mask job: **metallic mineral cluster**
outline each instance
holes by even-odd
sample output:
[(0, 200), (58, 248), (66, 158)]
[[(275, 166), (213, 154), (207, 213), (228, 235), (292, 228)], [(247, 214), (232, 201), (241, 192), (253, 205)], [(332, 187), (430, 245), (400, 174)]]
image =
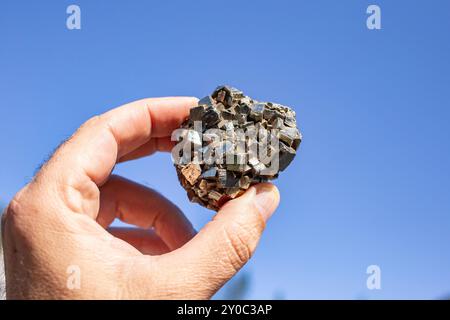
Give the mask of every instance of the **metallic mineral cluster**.
[(187, 192), (190, 201), (198, 203), (210, 209), (217, 210), (226, 202), (241, 195), (253, 184), (270, 180), (277, 178), (279, 172), (284, 170), (292, 161), (300, 144), (302, 137), (296, 125), (295, 112), (288, 107), (276, 103), (266, 102), (260, 102), (244, 95), (242, 91), (228, 86), (218, 86), (212, 94), (200, 100), (197, 106), (190, 110), (190, 116), (183, 123), (177, 133), (172, 135), (172, 139), (179, 142), (172, 151), (172, 155), (180, 183)]

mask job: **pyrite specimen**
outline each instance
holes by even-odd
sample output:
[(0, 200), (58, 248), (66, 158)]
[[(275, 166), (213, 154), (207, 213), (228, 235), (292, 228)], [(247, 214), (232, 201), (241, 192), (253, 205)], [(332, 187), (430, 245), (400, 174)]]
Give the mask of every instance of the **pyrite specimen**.
[(276, 103), (266, 102), (260, 102), (244, 95), (242, 91), (228, 86), (218, 86), (212, 94), (201, 99), (196, 107), (192, 108), (189, 116), (171, 137), (178, 142), (172, 151), (172, 155), (180, 183), (187, 192), (190, 201), (198, 203), (210, 209), (217, 210), (226, 202), (243, 194), (251, 185), (277, 178), (280, 171), (285, 170), (292, 161), (301, 142), (302, 136), (297, 127), (294, 111), (288, 107)]

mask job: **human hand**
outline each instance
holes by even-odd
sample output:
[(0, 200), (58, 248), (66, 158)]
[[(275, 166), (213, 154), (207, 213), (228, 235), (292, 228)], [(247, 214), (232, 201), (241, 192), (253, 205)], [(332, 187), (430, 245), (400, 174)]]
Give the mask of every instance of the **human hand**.
[[(148, 98), (128, 104), (91, 119), (81, 126), (69, 140), (59, 147), (51, 158), (28, 184), (16, 195), (7, 208), (2, 221), (5, 262), (7, 299), (22, 299), (202, 299), (209, 298), (248, 261), (255, 249), (267, 221), (279, 203), (279, 192), (273, 185), (265, 183), (251, 187), (244, 195), (225, 204), (212, 220), (197, 234), (182, 212), (171, 202), (155, 191), (111, 173), (116, 163), (149, 155), (157, 151), (170, 151), (174, 144), (170, 139), (170, 135), (188, 115), (190, 107), (196, 104), (196, 98)], [(80, 273), (80, 288), (72, 288), (67, 285), (68, 278), (67, 269), (73, 265)], [(109, 226), (116, 217), (139, 228), (110, 228)]]

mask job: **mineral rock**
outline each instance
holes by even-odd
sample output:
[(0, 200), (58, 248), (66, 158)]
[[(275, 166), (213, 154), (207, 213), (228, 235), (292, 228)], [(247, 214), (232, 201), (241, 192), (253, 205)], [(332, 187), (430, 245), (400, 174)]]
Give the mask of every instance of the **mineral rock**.
[(178, 144), (172, 151), (172, 156), (181, 185), (186, 189), (190, 200), (213, 210), (217, 210), (227, 201), (241, 195), (253, 184), (270, 180), (277, 178), (280, 171), (285, 170), (292, 161), (302, 140), (302, 136), (297, 127), (295, 113), (291, 108), (276, 103), (266, 102), (260, 102), (244, 95), (242, 91), (228, 86), (220, 86), (210, 95), (198, 101), (198, 105), (190, 110), (190, 115), (181, 126), (182, 132), (173, 136), (177, 137)]

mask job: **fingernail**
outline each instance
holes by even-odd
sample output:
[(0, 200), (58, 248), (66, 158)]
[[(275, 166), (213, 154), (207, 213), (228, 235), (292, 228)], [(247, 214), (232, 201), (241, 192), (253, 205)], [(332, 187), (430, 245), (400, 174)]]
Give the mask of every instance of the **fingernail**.
[(255, 185), (256, 193), (254, 200), (256, 206), (260, 212), (260, 213), (266, 221), (271, 217), (279, 203), (279, 193), (277, 188), (273, 185), (269, 183), (260, 183), (262, 184)]

